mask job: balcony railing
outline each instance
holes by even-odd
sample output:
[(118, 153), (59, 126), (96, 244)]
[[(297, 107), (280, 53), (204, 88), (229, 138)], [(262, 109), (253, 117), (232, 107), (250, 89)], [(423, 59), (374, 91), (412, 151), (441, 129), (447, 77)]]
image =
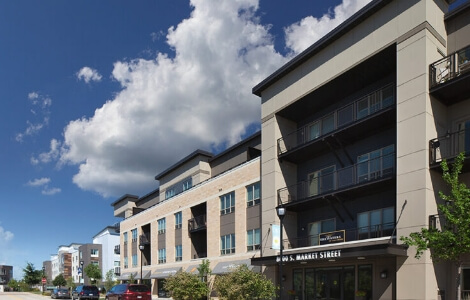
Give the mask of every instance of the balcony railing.
[(357, 122), (386, 108), (391, 106), (395, 103), (394, 90), (394, 85), (388, 85), (380, 89), (364, 96), (345, 106), (292, 132), (283, 137), (278, 140), (278, 154), (280, 155), (307, 143), (320, 138), (340, 128)]
[[(383, 224), (373, 225), (364, 227), (348, 229), (340, 230), (344, 232), (344, 241), (341, 242), (346, 242), (362, 240), (368, 239), (392, 236), (394, 229), (395, 223), (385, 223)], [(306, 247), (317, 246), (321, 244), (320, 239), (321, 234), (316, 234), (303, 237), (299, 237), (289, 238), (283, 240), (283, 245), (284, 249), (293, 249), (297, 248)]]
[(188, 220), (188, 228), (189, 232), (197, 231), (198, 230), (205, 229), (207, 225), (207, 222), (206, 215), (200, 215)]
[(114, 248), (114, 253), (116, 254), (120, 254), (120, 245), (116, 245)]
[(114, 267), (114, 273), (117, 277), (118, 276), (121, 274), (120, 269), (120, 267)]
[(446, 82), (457, 77), (466, 72), (470, 71), (470, 46), (467, 47), (455, 52), (448, 56), (430, 65), (430, 88)]
[(384, 178), (389, 177), (395, 173), (395, 153), (393, 152), (388, 154), (341, 169), (317, 176), (312, 177), (308, 180), (299, 182), (293, 185), (278, 190), (278, 201), (280, 205), (302, 200), (330, 193), (355, 186), (361, 185)]
[(463, 152), (466, 153), (466, 156), (470, 155), (470, 130), (466, 129), (457, 132), (449, 133), (444, 136), (430, 140), (429, 144), (430, 154), (430, 165), (440, 164), (444, 159), (448, 160), (457, 157), (459, 153)]

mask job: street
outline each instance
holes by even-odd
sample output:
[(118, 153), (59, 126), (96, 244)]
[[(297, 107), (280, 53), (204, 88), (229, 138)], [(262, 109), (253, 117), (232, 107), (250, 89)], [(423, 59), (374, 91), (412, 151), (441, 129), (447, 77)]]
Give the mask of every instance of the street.
[(1, 293), (0, 294), (0, 300), (33, 300), (48, 299), (50, 298), (44, 296), (31, 293), (23, 292), (3, 292)]

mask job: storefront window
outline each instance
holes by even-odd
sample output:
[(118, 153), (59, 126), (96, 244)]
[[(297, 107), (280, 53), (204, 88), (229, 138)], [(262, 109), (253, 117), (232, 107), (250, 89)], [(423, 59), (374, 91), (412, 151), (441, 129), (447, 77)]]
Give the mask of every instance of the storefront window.
[(461, 286), (462, 293), (462, 299), (468, 299), (469, 296), (470, 298), (470, 267), (466, 268), (463, 268), (462, 271), (462, 281), (461, 279), (462, 287)]
[(358, 290), (356, 291), (356, 295), (363, 294), (365, 295), (363, 299), (366, 300), (372, 299), (372, 265), (359, 265), (358, 268)]

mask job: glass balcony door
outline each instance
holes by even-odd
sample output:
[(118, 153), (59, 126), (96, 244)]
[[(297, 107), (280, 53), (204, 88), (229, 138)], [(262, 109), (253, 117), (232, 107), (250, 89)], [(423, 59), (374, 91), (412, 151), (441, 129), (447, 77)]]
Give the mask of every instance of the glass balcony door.
[(314, 173), (309, 174), (309, 196), (315, 196), (330, 190), (333, 190), (335, 186), (335, 166), (331, 166), (321, 170), (313, 172)]

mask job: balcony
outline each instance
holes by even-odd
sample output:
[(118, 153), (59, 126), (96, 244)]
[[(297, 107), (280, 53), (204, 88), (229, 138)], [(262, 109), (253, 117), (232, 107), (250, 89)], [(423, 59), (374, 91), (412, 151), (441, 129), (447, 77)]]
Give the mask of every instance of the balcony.
[(341, 108), (330, 113), (321, 118), (314, 121), (279, 139), (278, 140), (278, 154), (280, 159), (286, 159), (290, 161), (297, 162), (305, 156), (324, 151), (329, 149), (328, 138), (333, 136), (349, 143), (354, 142), (359, 136), (370, 134), (372, 131), (385, 126), (395, 117), (394, 110), (395, 99), (394, 86), (395, 85), (391, 84), (366, 95)]
[(355, 228), (340, 230), (330, 233), (324, 233), (299, 237), (290, 238), (282, 240), (284, 249), (293, 249), (305, 247), (309, 247), (330, 244), (332, 243), (325, 237), (329, 235), (338, 233), (342, 238), (335, 241), (340, 242), (348, 242), (368, 239), (386, 237), (390, 237), (392, 236), (395, 224), (393, 223), (385, 223), (365, 227)]
[(120, 245), (116, 245), (114, 248), (114, 253), (116, 254), (120, 254)]
[(147, 234), (143, 234), (139, 236), (139, 245), (149, 245), (150, 243), (149, 235)]
[[(394, 178), (395, 172), (395, 153), (393, 152), (382, 156), (352, 165), (348, 167), (333, 171), (323, 173), (319, 176), (311, 176), (309, 180), (299, 182), (293, 185), (278, 190), (278, 204), (283, 205), (292, 206), (315, 199), (323, 198), (328, 195), (354, 190), (361, 192), (361, 188), (367, 188), (365, 193), (369, 193), (373, 191), (371, 184), (376, 184), (384, 181), (388, 179)], [(298, 209), (302, 209), (300, 206)]]
[(207, 226), (207, 221), (206, 216), (205, 214), (193, 218), (189, 220), (188, 221), (188, 229), (190, 233), (202, 230), (205, 230)]
[(451, 162), (457, 157), (459, 153), (464, 152), (466, 157), (463, 168), (464, 170), (468, 170), (470, 167), (470, 162), (468, 158), (470, 157), (470, 128), (456, 132), (448, 133), (444, 136), (433, 139), (429, 141), (430, 168), (438, 168), (443, 160)]
[(430, 80), (430, 93), (447, 105), (451, 105), (461, 101), (469, 97), (470, 87), (470, 45), (462, 49), (453, 53), (446, 57), (431, 64), (429, 68)]
[(116, 276), (120, 276), (121, 272), (120, 271), (120, 267), (114, 267), (114, 273)]

